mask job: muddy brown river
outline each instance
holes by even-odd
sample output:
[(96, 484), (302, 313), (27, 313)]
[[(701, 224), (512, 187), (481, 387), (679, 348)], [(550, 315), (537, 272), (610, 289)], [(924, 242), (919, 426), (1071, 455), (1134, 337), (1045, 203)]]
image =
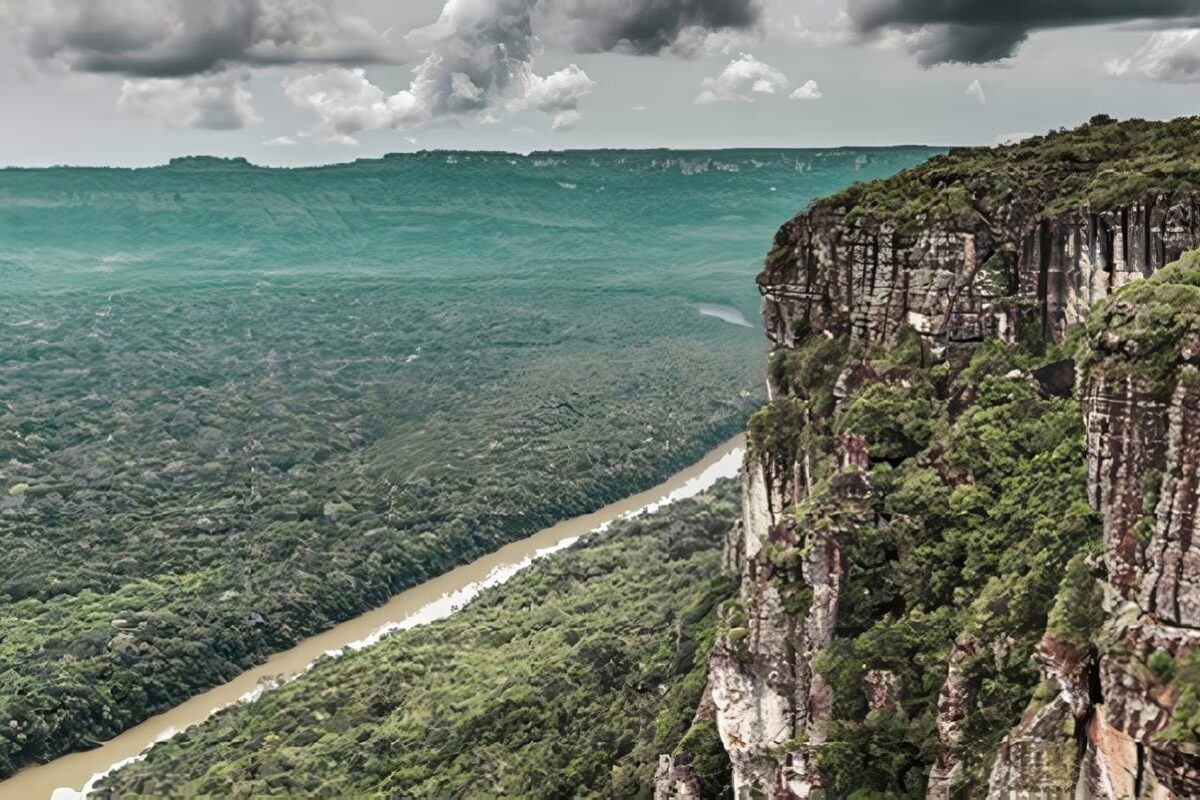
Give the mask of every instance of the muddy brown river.
[(71, 800), (85, 796), (99, 777), (139, 756), (156, 742), (203, 721), (222, 708), (241, 701), (252, 701), (274, 682), (298, 675), (320, 656), (372, 645), (389, 632), (410, 628), (449, 616), (487, 587), (503, 583), (537, 559), (567, 547), (583, 535), (624, 516), (651, 511), (667, 503), (700, 493), (719, 479), (736, 475), (741, 462), (744, 437), (740, 436), (711, 451), (704, 459), (677, 473), (654, 488), (609, 505), (593, 513), (563, 521), (493, 553), (398, 594), (386, 604), (303, 641), (233, 679), (137, 725), (93, 750), (67, 755), (44, 765), (26, 768), (0, 784), (0, 800)]

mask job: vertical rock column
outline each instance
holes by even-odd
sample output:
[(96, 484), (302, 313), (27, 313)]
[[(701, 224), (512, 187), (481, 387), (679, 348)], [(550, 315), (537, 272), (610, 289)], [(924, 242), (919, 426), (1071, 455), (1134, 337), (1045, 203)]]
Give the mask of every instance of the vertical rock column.
[[(710, 682), (718, 729), (733, 766), (736, 797), (808, 798), (821, 786), (815, 758), (824, 740), (832, 699), (828, 686), (812, 666), (817, 656), (831, 641), (836, 620), (841, 572), (840, 541), (862, 521), (861, 499), (866, 495), (866, 442), (852, 434), (839, 440), (834, 451), (838, 472), (820, 494), (803, 498), (795, 508), (784, 507), (779, 478), (764, 467), (764, 461), (750, 454), (744, 469), (742, 588), (738, 619), (728, 619), (715, 644), (710, 664)], [(787, 599), (799, 584), (807, 588), (809, 601), (805, 609), (790, 608)], [(798, 558), (798, 568), (783, 567), (779, 561)], [(832, 525), (805, 525), (813, 519), (832, 520)], [(794, 475), (789, 464), (781, 468)]]

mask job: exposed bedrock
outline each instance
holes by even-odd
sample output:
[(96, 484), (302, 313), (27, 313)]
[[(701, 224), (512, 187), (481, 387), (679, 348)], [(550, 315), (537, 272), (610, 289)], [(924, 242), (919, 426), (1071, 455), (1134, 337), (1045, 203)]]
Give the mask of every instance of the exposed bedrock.
[(886, 343), (905, 325), (920, 331), (935, 358), (971, 348), (989, 335), (1014, 340), (1022, 330), (1036, 330), (1056, 339), (1080, 319), (1089, 307), (1131, 281), (1150, 274), (1200, 243), (1200, 215), (1196, 196), (1159, 196), (1095, 213), (1072, 212), (1046, 221), (1035, 208), (1009, 207), (987, 214), (940, 221), (915, 233), (899, 231), (887, 223), (854, 220), (847, 209), (825, 203), (815, 205), (780, 228), (758, 284), (764, 297), (764, 322), (771, 341), (778, 347), (792, 347), (816, 330), (845, 331), (863, 342)]
[[(1200, 246), (1200, 176), (1193, 152), (1200, 119), (1117, 123), (1100, 115), (1084, 126), (1011, 148), (957, 150), (913, 170), (817, 201), (779, 229), (758, 281), (772, 353), (767, 382), (771, 404), (752, 419), (744, 476), (743, 522), (728, 538), (724, 565), (742, 576), (740, 598), (723, 610), (710, 663), (711, 700), (738, 797), (807, 798), (857, 788), (855, 771), (881, 767), (860, 785), (937, 798), (1200, 798), (1200, 325), (1200, 267), (1188, 252)], [(1030, 473), (1031, 527), (1054, 528), (1061, 538), (1021, 530), (1021, 515), (1007, 510), (1005, 539), (988, 540), (991, 506), (971, 510), (988, 521), (976, 528), (921, 515), (924, 487), (959, 502), (982, 496), (1022, 505), (983, 464), (946, 459), (946, 433), (1003, 437), (1028, 421), (1015, 412), (993, 428), (957, 426), (997, 407), (1000, 377), (1023, 382), (1029, 417), (1062, 415), (1064, 465)], [(952, 571), (969, 562), (941, 532), (960, 533), (969, 548), (1032, 546), (1000, 574), (976, 570), (962, 598)], [(904, 620), (920, 670), (856, 647), (877, 626), (888, 637), (893, 620)], [(975, 354), (986, 364), (995, 339), (1010, 345), (1037, 368), (957, 381)], [(940, 565), (895, 577), (870, 557), (908, 569), (918, 544), (949, 555)], [(1023, 451), (1032, 465), (1055, 458), (1054, 441)], [(1080, 356), (1057, 350), (1084, 324)], [(908, 748), (891, 760), (875, 731)], [(847, 757), (878, 744), (881, 753), (866, 760)], [(987, 691), (1005, 705), (989, 716)], [(870, 424), (894, 410), (894, 426)], [(875, 594), (872, 575), (892, 581)], [(893, 504), (901, 479), (909, 495)], [(1039, 546), (1059, 548), (1039, 562)], [(931, 573), (939, 585), (918, 586)]]
[[(1196, 693), (1200, 685), (1200, 530), (1196, 510), (1200, 494), (1200, 328), (1195, 319), (1200, 310), (1200, 259), (1192, 252), (1146, 282), (1114, 298), (1089, 321), (1080, 387), (1088, 442), (1089, 499), (1104, 521), (1102, 564), (1105, 618), (1090, 655), (1044, 646), (1043, 682), (1058, 692), (1037, 714), (1046, 714), (1056, 707), (1070, 707), (1072, 720), (1056, 734), (1027, 719), (1006, 741), (991, 779), (996, 797), (1033, 783), (1044, 786), (1052, 774), (1050, 754), (1059, 752), (1071, 737), (1078, 743), (1078, 757), (1071, 762), (1080, 796), (1104, 798), (1184, 798), (1200, 796), (1200, 749), (1197, 742)], [(1022, 768), (1009, 751), (1024, 742), (1037, 754)]]
[[(986, 783), (991, 797), (1064, 796), (1127, 797), (1185, 797), (1200, 792), (1200, 768), (1190, 746), (1162, 741), (1176, 699), (1149, 677), (1148, 660), (1158, 651), (1183, 660), (1191, 650), (1192, 629), (1200, 624), (1200, 537), (1195, 537), (1200, 457), (1200, 394), (1194, 368), (1183, 363), (1169, 390), (1134, 371), (1094, 370), (1079, 388), (1086, 419), (1091, 501), (1104, 520), (1102, 563), (1111, 607), (1099, 650), (1046, 636), (1036, 656), (1050, 699), (1033, 703), (1021, 723), (992, 755)], [(892, 345), (906, 328), (919, 332), (925, 359), (962, 364), (984, 339), (1060, 341), (1093, 305), (1200, 244), (1200, 214), (1190, 196), (1159, 196), (1098, 213), (1068, 214), (1046, 220), (1011, 209), (962, 227), (951, 222), (913, 234), (848, 219), (846, 210), (818, 203), (782, 228), (759, 281), (768, 336), (778, 350), (798, 350), (815, 336), (843, 336), (861, 345)], [(747, 460), (745, 518), (727, 563), (741, 566), (743, 619), (728, 622), (734, 636), (721, 636), (711, 662), (718, 728), (732, 760), (738, 796), (811, 797), (822, 784), (815, 764), (832, 698), (814, 669), (814, 659), (835, 635), (841, 568), (835, 525), (800, 527), (794, 509), (814, 504), (807, 463), (783, 464), (752, 456)], [(955, 654), (983, 646), (967, 638), (955, 645), (938, 708), (937, 729), (943, 745), (927, 781), (929, 798), (963, 797), (957, 750), (958, 727), (971, 698), (955, 672)], [(1061, 396), (1070, 389), (1069, 362), (1035, 377), (1047, 392)], [(804, 552), (801, 575), (788, 575), (766, 554), (784, 547)], [(848, 394), (879, 377), (861, 364), (842, 373), (838, 393)], [(811, 588), (811, 603), (801, 615), (788, 609), (783, 587), (797, 581)], [(886, 681), (876, 676), (864, 690), (877, 699), (887, 695)], [(840, 441), (838, 458), (844, 462), (855, 443)], [(870, 522), (842, 514), (840, 525)], [(1127, 342), (1109, 344), (1129, 356)], [(788, 388), (771, 385), (773, 398)]]
[[(719, 733), (732, 762), (735, 796), (808, 797), (821, 785), (812, 752), (823, 743), (831, 700), (829, 688), (813, 667), (814, 659), (832, 638), (836, 618), (841, 568), (839, 538), (865, 519), (860, 501), (869, 489), (865, 480), (866, 450), (859, 437), (846, 436), (836, 446), (843, 470), (820, 498), (807, 498), (826, 525), (801, 526), (783, 512), (801, 490), (794, 487), (800, 472), (787, 465), (786, 480), (764, 465), (772, 462), (751, 450), (744, 468), (742, 595), (735, 619), (725, 619), (710, 660), (710, 679)], [(780, 564), (779, 553), (799, 554), (794, 564)], [(881, 675), (879, 691), (886, 696), (888, 678)], [(796, 603), (796, 587), (805, 587), (802, 603)]]

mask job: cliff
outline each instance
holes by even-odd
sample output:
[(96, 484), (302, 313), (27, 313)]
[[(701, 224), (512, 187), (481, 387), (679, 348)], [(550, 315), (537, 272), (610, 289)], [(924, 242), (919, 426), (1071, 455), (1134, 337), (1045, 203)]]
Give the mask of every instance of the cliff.
[[(727, 547), (726, 563), (741, 574), (741, 597), (722, 611), (710, 665), (708, 697), (739, 797), (843, 797), (862, 790), (892, 797), (1190, 797), (1200, 793), (1200, 552), (1196, 539), (1200, 425), (1200, 258), (1184, 252), (1200, 245), (1200, 117), (1155, 123), (1096, 118), (1085, 126), (1003, 148), (954, 151), (913, 170), (821, 200), (781, 228), (758, 280), (772, 352), (767, 379), (770, 403), (751, 418), (741, 526)], [(660, 769), (659, 797), (688, 797), (686, 747)]]

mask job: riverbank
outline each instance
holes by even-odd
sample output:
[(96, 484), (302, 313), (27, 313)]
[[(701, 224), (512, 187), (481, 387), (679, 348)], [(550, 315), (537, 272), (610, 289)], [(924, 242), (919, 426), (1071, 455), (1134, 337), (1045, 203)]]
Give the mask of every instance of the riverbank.
[(535, 560), (569, 546), (580, 537), (622, 517), (651, 512), (668, 503), (700, 493), (720, 479), (735, 475), (741, 463), (743, 437), (736, 437), (710, 452), (707, 456), (653, 488), (607, 506), (595, 512), (561, 522), (523, 540), (507, 545), (494, 553), (399, 594), (383, 606), (305, 640), (230, 681), (138, 725), (91, 751), (77, 753), (22, 771), (0, 784), (0, 800), (30, 800), (50, 797), (59, 800), (83, 796), (101, 776), (145, 752), (152, 745), (210, 717), (215, 712), (238, 701), (254, 699), (263, 691), (263, 687), (303, 672), (316, 658), (373, 644), (389, 632), (410, 628), (449, 616), (484, 589), (505, 582)]

